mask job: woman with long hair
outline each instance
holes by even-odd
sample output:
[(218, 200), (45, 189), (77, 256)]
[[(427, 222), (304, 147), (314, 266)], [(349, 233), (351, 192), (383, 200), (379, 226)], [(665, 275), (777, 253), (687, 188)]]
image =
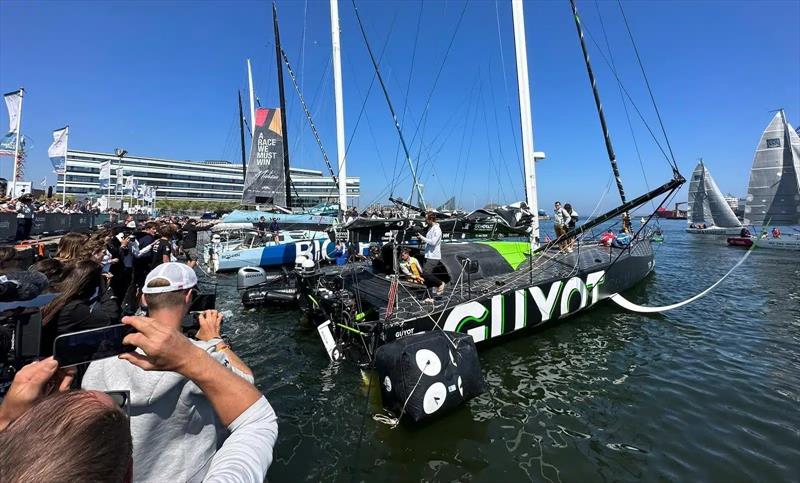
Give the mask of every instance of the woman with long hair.
[(50, 355), (53, 342), (58, 335), (111, 325), (119, 322), (120, 316), (119, 306), (111, 290), (107, 287), (103, 277), (101, 265), (91, 260), (82, 260), (68, 265), (65, 270), (63, 281), (56, 286), (60, 294), (42, 309), (42, 340), (41, 351), (44, 356)]
[(86, 258), (86, 245), (89, 239), (88, 235), (82, 233), (70, 232), (63, 236), (59, 241), (57, 251), (54, 258), (55, 258), (62, 262), (69, 262), (82, 260)]

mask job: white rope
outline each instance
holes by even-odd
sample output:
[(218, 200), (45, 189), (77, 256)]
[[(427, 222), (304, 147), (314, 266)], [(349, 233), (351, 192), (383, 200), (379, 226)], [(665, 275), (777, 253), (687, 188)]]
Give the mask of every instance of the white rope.
[(431, 360), (429, 358), (422, 369), (419, 377), (416, 383), (407, 397), (401, 409), (400, 414), (396, 418), (390, 415), (380, 414), (373, 414), (373, 420), (389, 425), (390, 429), (394, 429), (399, 423), (400, 419), (403, 415), (408, 402), (419, 384), (427, 366), (431, 364)]
[(622, 307), (633, 312), (642, 313), (657, 313), (669, 311), (681, 307), (701, 298), (708, 294), (712, 290), (721, 283), (738, 267), (748, 258), (755, 244), (754, 243), (741, 259), (725, 274), (716, 282), (705, 290), (694, 296), (681, 302), (670, 305), (658, 307), (648, 307), (635, 304), (626, 299), (618, 293), (611, 296), (610, 299)]

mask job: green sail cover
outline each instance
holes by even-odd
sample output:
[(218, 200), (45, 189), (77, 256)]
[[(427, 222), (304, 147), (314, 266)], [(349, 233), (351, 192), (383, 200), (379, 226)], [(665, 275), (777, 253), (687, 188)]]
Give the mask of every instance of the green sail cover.
[(530, 242), (491, 241), (485, 242), (478, 242), (487, 245), (494, 249), (508, 262), (511, 267), (515, 270), (525, 261), (530, 253)]

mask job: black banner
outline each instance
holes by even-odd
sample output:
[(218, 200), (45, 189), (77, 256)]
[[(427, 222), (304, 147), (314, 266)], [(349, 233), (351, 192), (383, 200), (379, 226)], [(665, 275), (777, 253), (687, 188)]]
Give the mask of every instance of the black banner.
[[(34, 216), (32, 228), (30, 233), (30, 237), (41, 236), (57, 235), (69, 232), (88, 232), (94, 227), (108, 219), (108, 215), (74, 214), (48, 213), (39, 213)], [(0, 243), (14, 243), (16, 236), (18, 219), (16, 214), (12, 213), (2, 213), (0, 216)]]
[(281, 126), (281, 109), (257, 108), (256, 113), (255, 128), (245, 180), (242, 203), (247, 205), (266, 204), (286, 207), (286, 196), (283, 137)]

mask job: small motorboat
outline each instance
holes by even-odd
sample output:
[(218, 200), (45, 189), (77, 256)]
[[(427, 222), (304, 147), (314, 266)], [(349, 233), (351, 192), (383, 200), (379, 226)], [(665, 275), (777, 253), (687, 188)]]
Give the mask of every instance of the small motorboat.
[(733, 237), (727, 237), (727, 244), (730, 246), (742, 247), (747, 248), (751, 247), (753, 244), (753, 239), (750, 237), (746, 237), (737, 236)]

